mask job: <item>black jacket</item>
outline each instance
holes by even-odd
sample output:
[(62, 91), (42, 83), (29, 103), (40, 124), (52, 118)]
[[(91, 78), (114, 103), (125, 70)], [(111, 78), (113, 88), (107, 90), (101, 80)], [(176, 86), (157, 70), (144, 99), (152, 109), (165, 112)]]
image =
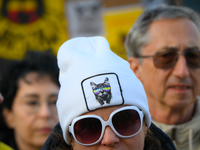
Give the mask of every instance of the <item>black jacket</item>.
[[(63, 146), (69, 146), (63, 141), (65, 140), (57, 140), (61, 138), (59, 138), (53, 133), (59, 133), (62, 137), (62, 130), (59, 123), (54, 127), (54, 128), (52, 132), (41, 149), (42, 150), (56, 150), (59, 146), (59, 148), (63, 148), (62, 147), (63, 142), (65, 145)], [(155, 124), (151, 123), (150, 129), (154, 134), (154, 136), (158, 139), (159, 139), (160, 142), (163, 150), (176, 150), (176, 149), (172, 141), (162, 130), (157, 127), (156, 126)]]
[(154, 136), (158, 139), (159, 139), (160, 142), (163, 150), (176, 150), (176, 148), (174, 144), (170, 138), (169, 138), (167, 134), (166, 134), (159, 128), (155, 125), (156, 124), (151, 123), (150, 129), (154, 134)]

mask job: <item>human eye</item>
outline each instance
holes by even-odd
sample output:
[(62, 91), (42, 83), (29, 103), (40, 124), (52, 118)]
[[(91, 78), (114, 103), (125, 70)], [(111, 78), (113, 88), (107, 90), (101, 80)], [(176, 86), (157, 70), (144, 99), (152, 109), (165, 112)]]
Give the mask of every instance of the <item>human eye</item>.
[(35, 112), (35, 110), (37, 110), (39, 108), (40, 104), (38, 100), (36, 99), (34, 99), (30, 98), (29, 100), (29, 98), (24, 100), (23, 101), (23, 102), (21, 106), (22, 106), (22, 110), (23, 110), (29, 113)]
[(27, 100), (25, 103), (26, 105), (31, 106), (35, 106), (39, 105), (39, 102), (36, 100), (34, 100), (30, 99), (32, 100)]
[(48, 104), (53, 106), (56, 105), (56, 104), (58, 97), (57, 95), (51, 95), (48, 99)]
[(192, 50), (194, 51), (189, 51), (185, 53), (185, 55), (186, 57), (191, 59), (192, 58), (196, 59), (197, 57), (199, 60), (200, 56), (200, 51), (196, 50)]
[(170, 52), (163, 52), (159, 55), (162, 57), (170, 57), (175, 55), (177, 53), (173, 51)]
[(175, 51), (171, 51), (170, 50), (166, 51), (160, 52), (155, 55), (155, 59), (163, 62), (169, 62), (175, 59), (177, 55), (177, 52)]
[(48, 105), (50, 109), (51, 107), (52, 112), (57, 112), (56, 104), (57, 100), (57, 98), (52, 98), (48, 100)]
[(51, 105), (56, 105), (57, 99), (53, 100), (49, 100), (51, 101), (47, 102)]

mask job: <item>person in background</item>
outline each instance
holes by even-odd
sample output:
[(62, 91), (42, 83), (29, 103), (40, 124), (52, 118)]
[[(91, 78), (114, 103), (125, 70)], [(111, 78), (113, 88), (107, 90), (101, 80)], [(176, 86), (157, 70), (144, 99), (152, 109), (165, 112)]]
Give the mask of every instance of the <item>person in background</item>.
[(148, 103), (142, 83), (137, 78), (130, 68), (128, 62), (119, 57), (110, 50), (109, 44), (105, 38), (100, 36), (95, 37), (81, 37), (72, 39), (65, 42), (60, 48), (58, 52), (58, 65), (60, 70), (59, 79), (61, 86), (57, 103), (58, 114), (60, 123), (56, 125), (53, 131), (41, 149), (42, 150), (49, 150), (53, 149), (62, 150), (72, 149), (77, 150), (103, 150), (107, 149), (124, 150), (175, 150), (175, 146), (169, 137), (157, 127), (151, 123), (151, 117), (149, 112)]
[(161, 6), (154, 9), (147, 10), (141, 14), (133, 25), (126, 37), (125, 44), (128, 60), (133, 71), (143, 84), (147, 97), (149, 105), (149, 109), (152, 117), (152, 121), (168, 135), (174, 142), (178, 150), (200, 150), (200, 100), (198, 96), (200, 89), (200, 19), (198, 14), (189, 8), (174, 6)]
[(0, 84), (0, 90), (4, 98), (2, 105), (3, 120), (1, 120), (0, 136), (0, 140), (11, 147), (16, 150), (40, 150), (53, 128), (58, 122), (58, 118), (57, 114), (56, 103), (60, 86), (58, 79), (58, 70), (57, 61), (56, 57), (52, 54), (47, 52), (30, 52), (23, 60), (19, 61), (13, 61), (8, 64), (3, 71)]

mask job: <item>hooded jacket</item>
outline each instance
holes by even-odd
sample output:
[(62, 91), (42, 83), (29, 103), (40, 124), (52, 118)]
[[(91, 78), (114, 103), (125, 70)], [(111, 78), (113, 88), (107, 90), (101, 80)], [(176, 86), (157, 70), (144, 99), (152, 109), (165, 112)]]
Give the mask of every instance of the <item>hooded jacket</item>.
[(188, 122), (178, 125), (169, 125), (157, 122), (152, 120), (156, 125), (157, 126), (165, 132), (173, 141), (177, 149), (178, 150), (200, 150), (200, 98), (199, 96), (196, 105), (196, 110), (195, 114), (192, 119)]
[[(50, 150), (57, 149), (59, 147), (60, 149), (65, 148), (62, 147), (64, 139), (63, 141), (59, 140), (58, 139), (53, 133), (58, 133), (62, 135), (62, 130), (59, 123), (54, 127), (54, 128), (52, 132), (41, 149), (42, 150)], [(156, 138), (159, 139), (160, 142), (163, 150), (176, 150), (176, 149), (172, 141), (162, 130), (157, 127), (152, 122), (151, 125), (149, 129), (151, 130)], [(64, 145), (67, 146), (67, 145), (68, 144)]]

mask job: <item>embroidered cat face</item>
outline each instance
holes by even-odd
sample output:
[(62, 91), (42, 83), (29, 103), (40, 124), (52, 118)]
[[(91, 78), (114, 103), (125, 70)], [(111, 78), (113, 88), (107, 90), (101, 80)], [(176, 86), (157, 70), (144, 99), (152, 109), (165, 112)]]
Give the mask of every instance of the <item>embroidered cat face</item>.
[(90, 82), (90, 84), (93, 90), (93, 92), (98, 102), (102, 105), (104, 105), (104, 101), (108, 104), (110, 104), (111, 98), (112, 98), (111, 89), (109, 82), (109, 78), (108, 80), (107, 76), (103, 83), (95, 84), (94, 82)]

